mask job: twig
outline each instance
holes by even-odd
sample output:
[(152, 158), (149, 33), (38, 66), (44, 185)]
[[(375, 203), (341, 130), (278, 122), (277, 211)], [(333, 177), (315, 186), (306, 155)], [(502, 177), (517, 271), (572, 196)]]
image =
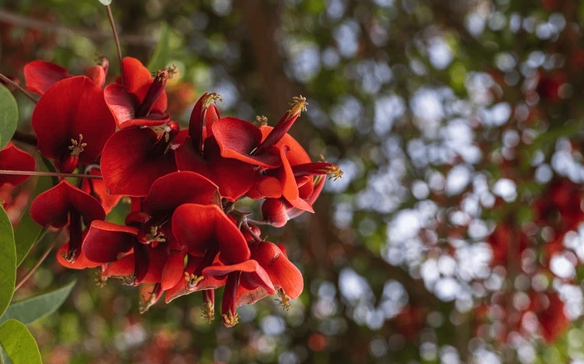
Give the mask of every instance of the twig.
[(31, 94), (15, 82), (10, 79), (2, 74), (0, 74), (0, 80), (4, 81), (4, 82), (8, 83), (17, 89), (33, 102), (36, 104), (38, 102), (36, 98)]
[(106, 7), (114, 38), (117, 50), (117, 52), (120, 68), (120, 73), (121, 85), (125, 85), (122, 59), (122, 55), (121, 48), (118, 35), (116, 28), (115, 23), (111, 9), (111, 8), (108, 4)]
[(38, 176), (61, 177), (85, 178), (103, 179), (103, 177), (99, 175), (77, 174), (73, 174), (53, 172), (30, 171), (10, 170), (0, 170), (0, 175), (21, 175)]
[(20, 280), (16, 285), (15, 287), (15, 291), (19, 289), (34, 273), (42, 263), (47, 257), (53, 248), (56, 244), (60, 235), (63, 230), (63, 228), (61, 228), (56, 234), (44, 253), (43, 254), (37, 262)]
[[(110, 34), (102, 32), (83, 29), (77, 29), (50, 22), (34, 19), (9, 12), (5, 10), (0, 10), (0, 22), (3, 23), (13, 24), (22, 27), (36, 29), (44, 31), (53, 31), (62, 35), (71, 36), (80, 36), (97, 41), (104, 41), (110, 39)], [(119, 37), (123, 38), (124, 43), (141, 46), (147, 46), (149, 47), (157, 43), (157, 39), (154, 37), (147, 37), (139, 35), (123, 34)]]

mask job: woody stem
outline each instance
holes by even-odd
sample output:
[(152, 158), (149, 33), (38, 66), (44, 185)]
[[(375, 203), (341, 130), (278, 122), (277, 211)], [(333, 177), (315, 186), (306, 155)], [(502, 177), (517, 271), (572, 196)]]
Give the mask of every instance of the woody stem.
[(16, 83), (7, 77), (2, 74), (0, 74), (0, 80), (1, 80), (9, 84), (17, 89), (33, 102), (36, 104), (38, 102), (35, 97), (26, 90)]
[(103, 177), (98, 175), (78, 174), (59, 173), (55, 172), (30, 171), (10, 170), (0, 170), (0, 175), (21, 175), (34, 176), (57, 177), (66, 177), (83, 178), (87, 178), (102, 179)]
[(244, 221), (242, 225), (243, 228), (253, 237), (256, 242), (263, 242), (263, 241), (260, 236), (255, 233), (250, 227), (247, 221)]
[(118, 58), (120, 66), (120, 73), (121, 85), (125, 85), (123, 68), (122, 55), (121, 48), (118, 35), (116, 28), (115, 23), (111, 9), (111, 8), (108, 4), (106, 7), (113, 34), (115, 43), (116, 45)]

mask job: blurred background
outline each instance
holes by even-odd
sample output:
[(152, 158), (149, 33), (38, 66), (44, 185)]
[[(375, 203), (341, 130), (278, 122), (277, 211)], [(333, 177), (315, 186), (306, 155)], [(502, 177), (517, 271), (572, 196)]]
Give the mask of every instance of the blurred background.
[[(312, 215), (304, 214), (281, 229), (264, 229), (263, 234), (286, 245), (292, 260), (304, 274), (305, 291), (286, 313), (271, 297), (239, 309), (241, 320), (235, 328), (225, 329), (219, 319), (209, 325), (200, 317), (201, 295), (183, 296), (166, 306), (162, 301), (140, 316), (138, 306), (139, 291), (111, 279), (103, 289), (95, 285), (93, 272), (64, 270), (52, 256), (17, 294), (22, 298), (58, 287), (76, 277), (79, 283), (61, 310), (31, 326), (46, 363), (274, 363), (285, 364), (312, 363), (584, 363), (583, 297), (584, 215), (582, 208), (584, 104), (581, 97), (584, 84), (584, 3), (577, 0), (225, 0), (176, 1), (164, 0), (113, 0), (112, 8), (120, 34), (123, 53), (148, 62), (160, 37), (168, 37), (167, 51), (180, 73), (167, 86), (172, 117), (186, 125), (194, 102), (204, 91), (222, 94), (221, 113), (249, 120), (264, 114), (274, 126), (293, 96), (306, 95), (310, 106), (291, 130), (315, 161), (322, 155), (345, 171), (342, 180), (328, 181)], [(54, 0), (0, 0), (0, 73), (21, 78), (24, 63), (40, 58), (67, 67), (71, 74), (82, 74), (100, 52), (110, 59), (110, 78), (118, 73), (118, 63), (105, 8), (98, 1)], [(18, 94), (23, 129), (27, 129), (32, 105)], [(23, 265), (30, 268), (43, 249), (37, 248)]]

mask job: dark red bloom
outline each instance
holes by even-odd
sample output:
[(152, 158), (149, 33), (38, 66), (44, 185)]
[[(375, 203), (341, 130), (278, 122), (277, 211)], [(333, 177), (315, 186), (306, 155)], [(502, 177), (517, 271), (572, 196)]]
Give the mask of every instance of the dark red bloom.
[(201, 174), (208, 178), (218, 185), (222, 196), (231, 201), (235, 201), (249, 190), (254, 180), (254, 171), (252, 165), (236, 160), (222, 157), (221, 152), (216, 140), (212, 135), (212, 126), (219, 118), (219, 112), (211, 102), (219, 98), (218, 94), (204, 94), (197, 102), (191, 115), (189, 127), (189, 135), (176, 151), (177, 166), (181, 170), (190, 170)]
[[(250, 244), (251, 258), (257, 261), (266, 271), (273, 285), (280, 295), (282, 303), (285, 307), (289, 307), (289, 302), (288, 298), (295, 299), (303, 292), (303, 277), (297, 267), (289, 261), (284, 246), (280, 244), (279, 245), (269, 242), (255, 242)], [(239, 298), (244, 302), (247, 300), (243, 297)], [(248, 301), (252, 303), (256, 301)]]
[(169, 122), (168, 131), (158, 134), (150, 128), (127, 128), (119, 131), (110, 138), (104, 148), (101, 160), (101, 169), (105, 183), (111, 194), (117, 194), (140, 197), (148, 193), (153, 182), (158, 178), (177, 170), (173, 151), (170, 147), (172, 141), (178, 132), (178, 124), (174, 122)]
[[(36, 60), (28, 63), (25, 65), (23, 70), (27, 89), (34, 93), (42, 95), (54, 84), (64, 79), (72, 77), (65, 68), (50, 62)], [(103, 88), (109, 66), (109, 62), (105, 57), (101, 57), (99, 64), (91, 67), (87, 70), (85, 75), (91, 79), (98, 87)]]
[(77, 167), (78, 163), (87, 164), (96, 162), (107, 140), (115, 132), (115, 122), (103, 99), (103, 91), (88, 78), (84, 76), (76, 76), (58, 82), (45, 92), (34, 109), (31, 122), (38, 139), (38, 149), (45, 157), (53, 159), (61, 172), (70, 173)]
[(91, 261), (103, 264), (110, 263), (107, 268), (103, 273), (104, 277), (116, 277), (122, 279), (125, 284), (132, 285), (136, 285), (143, 281), (148, 271), (150, 261), (149, 246), (140, 243), (137, 239), (138, 228), (130, 226), (123, 226), (103, 221), (94, 221), (91, 226), (83, 243), (82, 250), (86, 257)]
[(214, 265), (203, 269), (203, 276), (222, 277), (227, 276), (225, 287), (222, 300), (222, 315), (223, 321), (226, 327), (231, 327), (238, 323), (237, 307), (243, 304), (250, 304), (267, 295), (271, 295), (276, 292), (268, 274), (257, 261), (251, 259), (240, 263), (228, 265)]
[[(0, 152), (0, 170), (11, 170), (34, 171), (36, 167), (35, 159), (28, 153), (18, 148), (10, 141)], [(30, 176), (22, 175), (14, 175), (2, 174), (0, 177), (0, 187), (7, 183), (15, 186), (27, 180)]]
[(196, 256), (215, 255), (219, 253), (219, 259), (224, 264), (232, 264), (242, 262), (248, 260), (250, 256), (250, 251), (246, 241), (239, 230), (217, 205), (211, 205), (185, 204), (177, 208), (172, 217), (172, 231), (179, 244), (187, 247), (189, 254)]
[(65, 259), (72, 263), (76, 260), (81, 250), (83, 225), (88, 226), (95, 220), (101, 220), (105, 219), (105, 213), (100, 203), (96, 199), (64, 180), (54, 187), (38, 195), (33, 201), (30, 208), (30, 214), (32, 219), (39, 224), (43, 226), (52, 226), (56, 228), (60, 228), (68, 225), (69, 231), (69, 248)]
[(169, 223), (172, 215), (176, 208), (184, 204), (216, 205), (221, 206), (221, 200), (219, 194), (218, 187), (206, 178), (194, 172), (183, 171), (169, 174), (158, 179), (153, 183), (149, 193), (144, 199), (141, 208), (150, 218), (143, 224), (138, 233), (138, 240), (143, 243), (147, 243), (159, 240), (165, 237), (161, 234), (165, 224)]
[(139, 60), (131, 57), (124, 57), (123, 62), (124, 86), (118, 83), (109, 85), (105, 89), (105, 100), (107, 104), (114, 116), (118, 127), (123, 128), (131, 126), (156, 126), (166, 124), (169, 120), (169, 115), (164, 114), (167, 107), (167, 96), (164, 90), (167, 80), (174, 72), (174, 68), (165, 69), (157, 72), (154, 78), (151, 75), (147, 68), (143, 66)]

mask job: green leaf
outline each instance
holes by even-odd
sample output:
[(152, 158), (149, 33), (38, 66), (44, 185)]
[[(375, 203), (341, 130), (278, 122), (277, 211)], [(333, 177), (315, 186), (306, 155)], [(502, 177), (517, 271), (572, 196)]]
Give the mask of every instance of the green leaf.
[(14, 292), (16, 277), (16, 256), (13, 231), (11, 223), (6, 213), (2, 207), (0, 207), (0, 316), (4, 313), (12, 298)]
[[(16, 266), (19, 266), (28, 254), (31, 248), (45, 229), (45, 228), (36, 223), (30, 216), (30, 204), (24, 213), (20, 222), (15, 230), (16, 254)], [(53, 187), (55, 181), (54, 179), (40, 176), (37, 180), (37, 185), (31, 197), (31, 202), (41, 193)], [(49, 171), (45, 164), (39, 163), (39, 171)]]
[(6, 88), (0, 85), (0, 149), (2, 149), (12, 138), (17, 128), (19, 116), (18, 115), (18, 106), (11, 92)]
[(54, 312), (61, 306), (71, 292), (76, 283), (76, 280), (63, 287), (54, 291), (11, 304), (8, 308), (5, 313), (0, 319), (0, 324), (8, 320), (15, 319), (24, 323), (25, 324), (29, 324)]
[(4, 350), (7, 357), (11, 360), (13, 364), (31, 364), (42, 363), (41, 357), (38, 346), (34, 338), (24, 324), (16, 320), (9, 320), (0, 326), (0, 344)]
[(109, 6), (111, 4), (112, 0), (98, 0), (99, 2), (105, 6)]
[(159, 40), (152, 56), (147, 66), (148, 69), (153, 72), (160, 70), (166, 67), (170, 60), (170, 50), (169, 41), (170, 33), (168, 25), (166, 23), (162, 23)]

